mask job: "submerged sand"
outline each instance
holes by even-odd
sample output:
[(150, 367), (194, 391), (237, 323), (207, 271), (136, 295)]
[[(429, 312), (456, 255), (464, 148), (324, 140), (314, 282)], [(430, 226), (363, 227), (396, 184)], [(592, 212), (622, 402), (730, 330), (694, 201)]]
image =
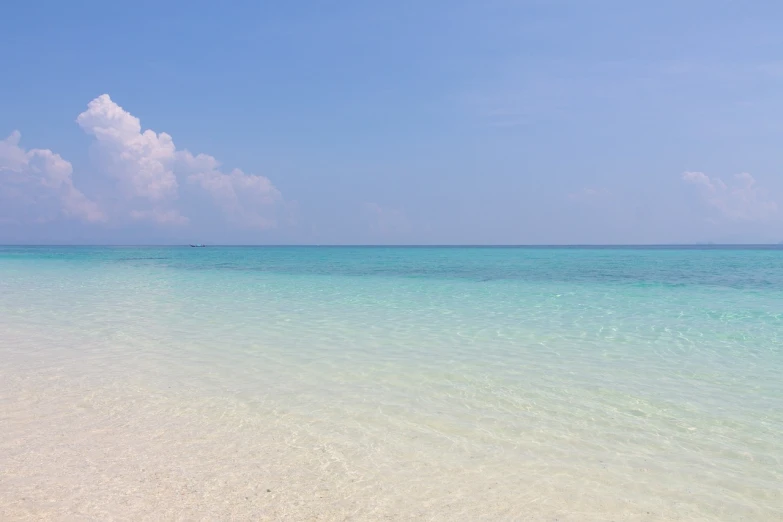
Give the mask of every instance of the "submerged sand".
[(519, 472), (509, 476), (503, 454), (470, 456), (459, 446), (435, 448), (426, 439), (399, 441), (391, 432), (388, 437), (356, 440), (360, 432), (350, 427), (314, 426), (304, 419), (266, 405), (255, 405), (225, 397), (197, 397), (192, 390), (150, 390), (126, 381), (102, 388), (59, 373), (17, 370), (13, 373), (0, 371), (0, 520), (525, 520), (705, 520), (725, 517), (694, 510), (686, 490), (664, 499), (644, 496), (644, 490), (631, 485), (619, 496), (611, 470), (526, 469), (525, 461), (518, 462)]

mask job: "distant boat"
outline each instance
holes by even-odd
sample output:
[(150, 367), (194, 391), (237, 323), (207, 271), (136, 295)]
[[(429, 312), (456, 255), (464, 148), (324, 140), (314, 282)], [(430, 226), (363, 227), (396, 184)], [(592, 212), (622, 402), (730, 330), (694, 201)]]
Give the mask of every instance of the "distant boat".
[(190, 244), (190, 247), (204, 247), (207, 245), (201, 244)]

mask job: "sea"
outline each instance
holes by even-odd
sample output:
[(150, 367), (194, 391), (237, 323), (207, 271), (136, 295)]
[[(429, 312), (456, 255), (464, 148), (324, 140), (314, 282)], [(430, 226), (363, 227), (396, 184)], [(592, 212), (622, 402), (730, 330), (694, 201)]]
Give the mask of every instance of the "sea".
[(783, 520), (783, 246), (535, 247), (27, 247), (0, 246), (0, 427), (0, 519), (506, 520)]

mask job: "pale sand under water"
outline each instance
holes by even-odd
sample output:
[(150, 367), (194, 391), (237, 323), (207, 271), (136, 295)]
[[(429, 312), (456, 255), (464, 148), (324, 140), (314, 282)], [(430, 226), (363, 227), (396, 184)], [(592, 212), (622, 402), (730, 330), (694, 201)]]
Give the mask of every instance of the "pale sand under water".
[[(350, 424), (330, 433), (328, 427), (310, 425), (310, 420), (224, 398), (192, 397), (193, 390), (167, 391), (143, 389), (126, 381), (101, 389), (54, 371), (0, 373), (0, 470), (0, 520), (461, 520), (712, 520), (717, 518), (755, 520), (740, 513), (707, 513), (695, 510), (687, 491), (672, 491), (666, 499), (651, 498), (631, 485), (617, 496), (617, 475), (610, 469), (541, 469), (532, 461), (529, 469), (520, 461), (520, 472), (508, 477), (504, 455), (472, 455), (463, 447), (432, 446), (425, 440), (397, 440), (394, 433), (357, 446)], [(662, 470), (652, 468), (635, 470), (640, 474), (649, 473), (651, 481), (660, 481)], [(479, 459), (480, 466), (468, 466), (466, 460)]]

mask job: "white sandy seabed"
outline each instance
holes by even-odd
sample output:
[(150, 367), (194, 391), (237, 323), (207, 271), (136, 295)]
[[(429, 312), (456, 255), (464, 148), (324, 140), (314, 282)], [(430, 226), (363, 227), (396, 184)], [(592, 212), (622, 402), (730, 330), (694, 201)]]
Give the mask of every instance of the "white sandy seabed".
[[(302, 401), (277, 383), (275, 393), (242, 395), (229, 387), (241, 368), (213, 375), (208, 364), (176, 368), (153, 379), (139, 369), (168, 367), (141, 350), (80, 345), (89, 358), (72, 357), (81, 338), (54, 340), (47, 332), (13, 331), (5, 325), (0, 340), (0, 520), (533, 520), (540, 521), (640, 520), (782, 520), (783, 497), (768, 487), (776, 474), (774, 461), (757, 463), (729, 453), (725, 464), (685, 459), (698, 457), (698, 451), (682, 452), (688, 440), (703, 444), (698, 434), (683, 426), (677, 441), (656, 439), (648, 425), (627, 414), (620, 425), (637, 432), (597, 424), (577, 422), (567, 414), (574, 405), (564, 399), (558, 411), (550, 400), (546, 416), (532, 416), (528, 431), (510, 430), (490, 411), (466, 413), (458, 423), (439, 403), (425, 414), (403, 407), (352, 398), (346, 402), (314, 382), (318, 400)], [(760, 477), (725, 472), (743, 461)]]

